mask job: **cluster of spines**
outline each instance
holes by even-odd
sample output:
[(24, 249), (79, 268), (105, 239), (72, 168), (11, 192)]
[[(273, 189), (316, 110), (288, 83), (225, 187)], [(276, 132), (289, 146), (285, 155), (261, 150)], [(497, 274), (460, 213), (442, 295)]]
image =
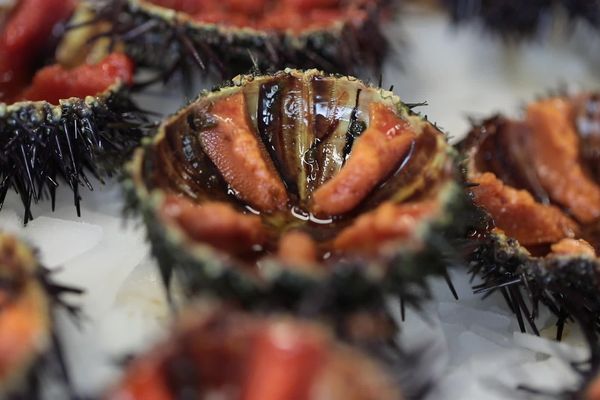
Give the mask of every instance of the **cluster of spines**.
[(80, 188), (85, 187), (92, 189), (91, 176), (101, 181), (105, 177), (109, 177), (116, 173), (143, 136), (146, 122), (144, 115), (129, 98), (125, 90), (119, 89), (90, 101), (79, 99), (71, 99), (56, 107), (44, 102), (30, 103), (17, 103), (4, 109), (0, 124), (0, 207), (11, 187), (17, 192), (24, 207), (24, 222), (33, 219), (32, 205), (43, 199), (50, 198), (54, 209), (56, 192), (62, 178), (72, 190), (78, 215), (80, 214)]
[[(556, 339), (561, 340), (565, 324), (570, 321), (578, 325), (590, 350), (589, 358), (582, 362), (569, 362), (581, 381), (586, 384), (599, 375), (600, 371), (600, 299), (598, 295), (600, 286), (599, 265), (597, 260), (582, 257), (568, 258), (534, 259), (519, 244), (516, 240), (489, 231), (489, 226), (493, 223), (481, 209), (482, 220), (477, 234), (472, 243), (475, 248), (470, 255), (469, 272), (473, 278), (482, 281), (474, 286), (474, 291), (487, 297), (495, 293), (500, 293), (518, 322), (520, 330), (524, 333), (528, 330), (535, 335), (540, 335), (536, 323), (540, 305), (546, 306), (557, 319), (556, 326), (557, 330)], [(571, 400), (582, 399), (585, 388), (551, 391), (522, 384), (518, 389), (532, 394), (560, 400)]]

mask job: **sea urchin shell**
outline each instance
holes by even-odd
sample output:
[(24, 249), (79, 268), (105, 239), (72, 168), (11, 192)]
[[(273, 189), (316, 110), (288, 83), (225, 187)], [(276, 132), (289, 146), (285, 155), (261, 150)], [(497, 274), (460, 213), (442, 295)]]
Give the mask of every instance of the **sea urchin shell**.
[[(460, 146), (466, 157), (467, 179), (472, 183), (471, 192), (475, 202), (488, 214), (487, 227), (483, 228), (474, 237), (481, 244), (473, 255), (472, 269), (484, 278), (484, 283), (477, 288), (482, 291), (501, 291), (506, 297), (524, 329), (522, 318), (527, 317), (533, 330), (537, 332), (534, 322), (538, 303), (546, 304), (559, 318), (559, 338), (566, 319), (575, 317), (589, 335), (598, 330), (600, 311), (599, 283), (600, 263), (596, 254), (600, 245), (597, 226), (600, 216), (600, 182), (597, 169), (598, 130), (598, 101), (595, 95), (583, 94), (576, 96), (552, 97), (528, 104), (525, 120), (517, 121), (498, 116), (487, 120), (474, 128)], [(528, 307), (521, 293), (524, 288), (533, 302), (533, 308)]]
[[(410, 297), (415, 286), (423, 290), (425, 275), (445, 273), (450, 239), (465, 233), (467, 202), (454, 169), (454, 153), (443, 134), (423, 118), (413, 113), (393, 93), (364, 84), (353, 78), (326, 75), (315, 70), (304, 72), (288, 70), (273, 75), (236, 77), (233, 84), (203, 95), (163, 123), (156, 137), (136, 153), (129, 169), (131, 179), (127, 184), (132, 204), (144, 214), (153, 248), (167, 281), (173, 269), (178, 272), (188, 294), (206, 290), (243, 301), (247, 305), (260, 303), (298, 308), (304, 302), (328, 301), (338, 307), (360, 307), (379, 302), (387, 292)], [(327, 300), (313, 295), (317, 289), (325, 289)]]

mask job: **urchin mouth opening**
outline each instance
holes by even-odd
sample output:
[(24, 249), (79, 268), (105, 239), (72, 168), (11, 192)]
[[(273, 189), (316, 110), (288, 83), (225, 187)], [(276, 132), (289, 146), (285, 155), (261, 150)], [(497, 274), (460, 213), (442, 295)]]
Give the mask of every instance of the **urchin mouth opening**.
[(421, 230), (444, 214), (446, 184), (454, 182), (444, 138), (437, 130), (397, 105), (392, 96), (387, 97), (359, 82), (314, 74), (281, 73), (271, 77), (253, 77), (239, 87), (225, 88), (197, 101), (164, 124), (155, 144), (147, 148), (142, 163), (142, 180), (150, 191), (157, 190), (166, 193), (157, 213), (167, 225), (177, 226), (188, 238), (211, 245), (252, 263), (274, 256), (294, 264), (335, 263), (341, 256), (370, 257), (374, 255), (392, 255), (401, 242), (409, 247), (422, 248)]

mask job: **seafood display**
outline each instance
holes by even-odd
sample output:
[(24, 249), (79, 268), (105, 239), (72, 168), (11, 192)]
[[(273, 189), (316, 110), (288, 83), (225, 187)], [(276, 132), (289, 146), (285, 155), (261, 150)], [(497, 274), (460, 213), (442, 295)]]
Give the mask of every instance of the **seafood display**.
[[(431, 114), (447, 128), (447, 115), (502, 109), (502, 101), (528, 95), (520, 86), (553, 85), (541, 76), (520, 76), (521, 68), (536, 58), (535, 73), (560, 57), (521, 39), (539, 38), (553, 23), (580, 32), (594, 32), (600, 21), (600, 2), (579, 0), (398, 2), (379, 0), (0, 0), (0, 210), (0, 329), (0, 400), (40, 399), (373, 400), (484, 398), (456, 395), (453, 390), (506, 386), (501, 398), (516, 398), (519, 391), (547, 397), (600, 400), (600, 96), (589, 83), (586, 91), (561, 91), (528, 103), (518, 119), (498, 113), (487, 119), (471, 119), (471, 131), (454, 145), (455, 126), (447, 132), (419, 112), (426, 102), (409, 103), (383, 86), (385, 70), (410, 100), (432, 99)], [(420, 34), (448, 39), (442, 29), (472, 21), (508, 40), (502, 41), (457, 35), (458, 51), (448, 41), (421, 48)], [(531, 381), (530, 371), (576, 376), (569, 385), (556, 388)], [(588, 71), (576, 62), (579, 53), (565, 37), (565, 74), (571, 79)], [(404, 47), (405, 37), (412, 41), (405, 71), (386, 59), (390, 47)], [(410, 34), (387, 28), (392, 12), (412, 29)], [(69, 295), (84, 296), (81, 310), (66, 300)], [(181, 107), (186, 96), (215, 83)], [(474, 383), (482, 369), (493, 379)], [(523, 378), (505, 384), (507, 372)], [(480, 64), (494, 68), (488, 80)], [(109, 187), (92, 194), (98, 182)], [(511, 358), (504, 370), (496, 361)], [(357, 77), (379, 78), (377, 84)], [(173, 85), (182, 83), (185, 95)]]

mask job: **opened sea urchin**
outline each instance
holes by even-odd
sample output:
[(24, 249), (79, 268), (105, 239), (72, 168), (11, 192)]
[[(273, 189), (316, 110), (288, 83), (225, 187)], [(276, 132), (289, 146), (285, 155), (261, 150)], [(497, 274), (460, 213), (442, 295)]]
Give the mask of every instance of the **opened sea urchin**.
[(204, 94), (163, 123), (154, 139), (136, 153), (128, 171), (132, 179), (127, 183), (132, 205), (141, 210), (147, 224), (149, 236), (167, 282), (175, 270), (188, 295), (205, 290), (242, 301), (248, 306), (264, 304), (297, 308), (305, 306), (362, 307), (380, 303), (387, 293), (401, 294), (407, 299), (423, 292), (425, 275), (444, 274), (452, 248), (450, 240), (464, 234), (469, 209), (456, 173), (454, 153), (443, 134), (432, 124), (415, 114), (392, 93), (352, 78), (327, 75), (314, 70), (307, 71), (287, 70), (273, 75), (236, 77), (232, 85)]
[[(590, 334), (597, 329), (600, 304), (598, 275), (600, 264), (597, 254), (600, 247), (598, 224), (600, 217), (600, 179), (598, 173), (599, 103), (596, 95), (586, 94), (552, 97), (528, 104), (524, 120), (511, 120), (501, 116), (494, 117), (475, 127), (460, 146), (466, 157), (467, 178), (474, 185), (471, 189), (474, 200), (487, 214), (487, 226), (479, 230), (474, 238), (480, 245), (473, 255), (472, 268), (485, 279), (479, 288), (483, 291), (499, 291), (504, 294), (524, 329), (523, 319), (528, 319), (533, 330), (537, 332), (534, 322), (539, 302), (546, 304), (559, 318), (559, 338), (564, 322), (569, 318), (576, 318)], [(526, 298), (532, 299), (531, 307), (526, 304)], [(523, 297), (522, 290), (528, 295)]]

